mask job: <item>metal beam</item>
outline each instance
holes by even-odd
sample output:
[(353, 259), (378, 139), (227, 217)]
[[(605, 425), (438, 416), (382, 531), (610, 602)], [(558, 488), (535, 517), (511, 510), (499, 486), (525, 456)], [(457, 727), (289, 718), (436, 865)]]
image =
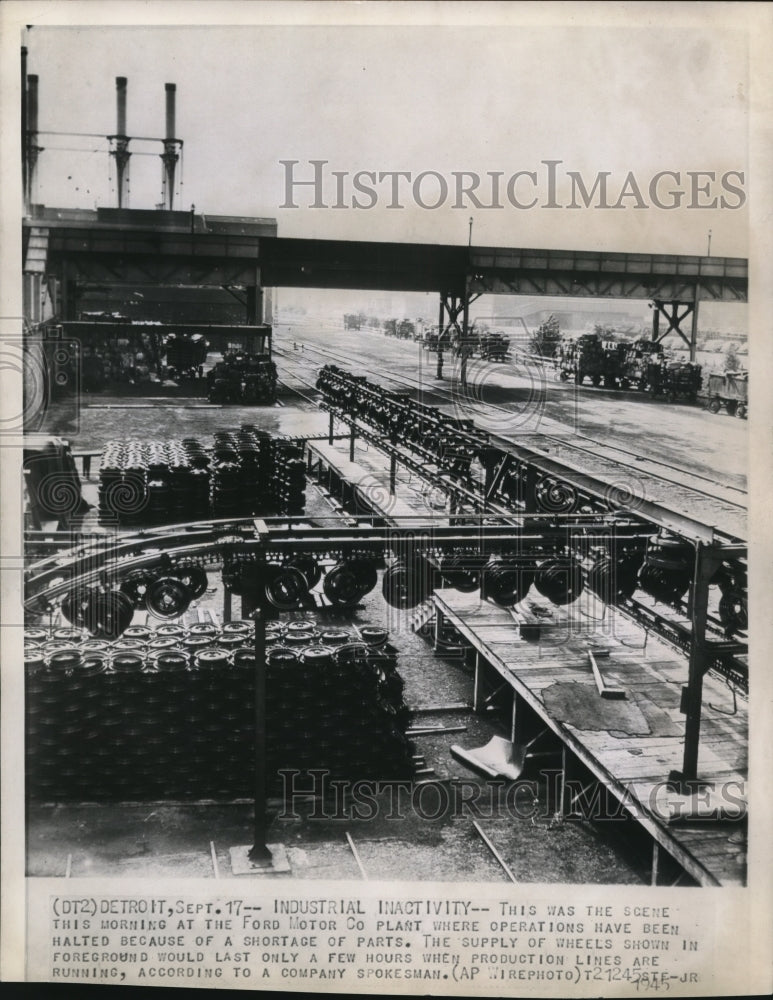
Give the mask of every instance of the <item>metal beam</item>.
[[(674, 255), (452, 246), (448, 245), (280, 238), (266, 233), (265, 220), (244, 220), (244, 224), (198, 219), (191, 233), (189, 213), (158, 212), (154, 213), (68, 213), (54, 209), (40, 218), (25, 221), (24, 225), (46, 226), (50, 231), (49, 259), (53, 267), (60, 257), (89, 260), (81, 265), (89, 271), (98, 271), (98, 260), (117, 260), (122, 268), (131, 269), (131, 261), (144, 257), (148, 269), (154, 266), (149, 261), (164, 257), (176, 270), (172, 280), (189, 282), (194, 267), (200, 268), (209, 284), (255, 284), (250, 269), (259, 262), (264, 286), (350, 288), (415, 291), (442, 291), (454, 295), (492, 293), (641, 299), (694, 302), (699, 294), (705, 300), (742, 302), (747, 300), (748, 264), (747, 259)], [(61, 219), (47, 217), (59, 212)]]

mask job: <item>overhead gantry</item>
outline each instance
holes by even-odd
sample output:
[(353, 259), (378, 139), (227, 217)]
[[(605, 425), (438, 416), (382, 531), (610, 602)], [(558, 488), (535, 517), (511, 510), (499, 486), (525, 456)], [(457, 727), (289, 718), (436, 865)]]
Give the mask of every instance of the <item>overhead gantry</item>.
[[(630, 299), (646, 300), (653, 304), (653, 342), (675, 330), (689, 345), (691, 360), (695, 360), (699, 301), (747, 302), (748, 264), (745, 258), (593, 251), (445, 246), (441, 245), (286, 239), (277, 237), (260, 240), (261, 274), (266, 285), (439, 292), (439, 332), (441, 342), (455, 332), (464, 339), (468, 333), (470, 304), (483, 294)], [(689, 336), (681, 327), (688, 316), (692, 318)], [(667, 330), (661, 331), (659, 321), (661, 314), (669, 320)]]
[[(704, 301), (744, 303), (748, 293), (748, 261), (744, 258), (594, 251), (472, 247), (429, 244), (278, 238), (275, 220), (210, 217), (184, 212), (101, 209), (94, 212), (40, 209), (24, 221), (25, 273), (41, 273), (55, 279), (61, 291), (60, 319), (76, 320), (78, 284), (100, 282), (114, 285), (167, 284), (238, 286), (246, 287), (246, 323), (261, 323), (263, 287), (327, 288), (439, 293), (440, 299), (440, 334), (458, 331), (463, 339), (468, 335), (470, 303), (483, 294), (649, 300), (653, 305), (652, 339), (657, 342), (674, 330), (682, 336), (695, 359), (699, 302)], [(666, 331), (661, 330), (660, 315), (668, 320)], [(689, 334), (681, 325), (690, 317)]]

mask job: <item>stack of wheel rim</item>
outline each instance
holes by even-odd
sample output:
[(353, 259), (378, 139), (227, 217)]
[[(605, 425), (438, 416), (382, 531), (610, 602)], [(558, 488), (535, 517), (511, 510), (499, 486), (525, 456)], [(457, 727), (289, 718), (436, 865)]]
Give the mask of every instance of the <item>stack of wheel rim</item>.
[[(177, 648), (165, 648), (150, 652), (154, 686), (158, 696), (157, 709), (155, 716), (162, 737), (161, 746), (156, 747), (160, 787), (165, 795), (172, 797), (181, 797), (188, 792), (190, 746), (191, 734), (188, 722), (187, 705), (191, 672), (189, 655)], [(187, 787), (182, 787), (184, 779)]]
[[(109, 643), (70, 629), (36, 633), (25, 654), (29, 792), (35, 799), (125, 800), (246, 796), (252, 794), (255, 661), (254, 622), (241, 620), (224, 626), (163, 624), (154, 629), (132, 626), (122, 638)], [(270, 775), (282, 768), (325, 767), (334, 778), (410, 776), (412, 747), (404, 736), (408, 716), (394, 650), (384, 629), (317, 628), (314, 620), (299, 618), (285, 623), (266, 623), (267, 763)], [(278, 777), (273, 790), (282, 791)]]
[(217, 518), (231, 516), (240, 513), (243, 505), (240, 487), (241, 472), (235, 444), (230, 435), (224, 435), (219, 438), (217, 434), (214, 450), (214, 462), (211, 474), (211, 495), (213, 516)]
[(193, 655), (188, 704), (188, 723), (194, 736), (194, 743), (189, 763), (191, 770), (188, 780), (191, 792), (209, 797), (219, 794), (225, 789), (230, 793), (231, 763), (224, 744), (227, 730), (224, 724), (226, 714), (226, 697), (230, 681), (231, 661), (230, 653), (217, 644), (213, 643)]
[(41, 751), (43, 737), (48, 735), (47, 730), (50, 724), (48, 709), (45, 696), (48, 685), (56, 682), (56, 678), (48, 676), (48, 666), (44, 652), (39, 648), (26, 647), (24, 656), (25, 672), (25, 756), (27, 789), (29, 794), (44, 799), (56, 797), (56, 760)]
[(271, 481), (273, 486), (273, 503), (277, 514), (295, 516), (302, 514), (305, 508), (305, 466), (302, 455), (302, 449), (294, 442), (275, 438), (273, 442), (273, 476)]
[(149, 719), (145, 697), (147, 657), (141, 648), (115, 650), (111, 656), (110, 671), (106, 677), (110, 687), (112, 711), (105, 722), (115, 723), (110, 743), (113, 751), (113, 774), (112, 787), (116, 798), (133, 799), (141, 796), (154, 772), (154, 767), (145, 744)]
[(211, 474), (210, 469), (210, 459), (196, 441), (196, 449), (192, 444), (188, 446), (188, 459), (190, 466), (190, 509), (193, 521), (210, 517)]

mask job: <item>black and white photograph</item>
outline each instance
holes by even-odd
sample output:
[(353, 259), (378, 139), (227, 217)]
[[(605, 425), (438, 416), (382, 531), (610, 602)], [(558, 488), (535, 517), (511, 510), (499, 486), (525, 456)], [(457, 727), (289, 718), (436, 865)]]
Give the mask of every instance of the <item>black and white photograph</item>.
[(770, 4), (294, 3), (11, 3), (2, 8), (2, 283), (0, 297), (2, 511), (3, 979), (27, 982), (412, 995), (535, 996), (748, 995), (771, 990), (769, 582), (770, 456)]

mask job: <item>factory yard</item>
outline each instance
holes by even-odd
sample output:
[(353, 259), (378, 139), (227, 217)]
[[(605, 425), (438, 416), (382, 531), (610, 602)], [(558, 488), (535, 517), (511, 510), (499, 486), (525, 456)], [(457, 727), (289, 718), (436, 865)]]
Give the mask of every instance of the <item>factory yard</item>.
[[(212, 406), (203, 397), (123, 396), (108, 392), (84, 395), (75, 420), (52, 408), (50, 425), (40, 430), (66, 437), (75, 453), (98, 452), (110, 438), (166, 441), (194, 437), (202, 439), (247, 423), (272, 435), (328, 440), (329, 416), (319, 408), (316, 384), (319, 368), (331, 362), (462, 419), (469, 419), (498, 438), (524, 443), (555, 460), (578, 462), (603, 452), (616, 467), (615, 486), (634, 495), (646, 495), (650, 476), (701, 491), (707, 504), (721, 497), (724, 514), (735, 508), (735, 525), (745, 524), (746, 422), (680, 403), (668, 404), (626, 393), (561, 384), (544, 371), (522, 363), (469, 363), (467, 391), (459, 387), (458, 362), (445, 361), (442, 382), (435, 378), (436, 358), (412, 343), (388, 339), (376, 333), (350, 332), (311, 323), (275, 327), (274, 355), (279, 371), (279, 397), (274, 407)], [(250, 839), (251, 802), (70, 803), (29, 805), (28, 875), (112, 875), (145, 874), (227, 877), (231, 874), (229, 848)], [(360, 864), (370, 878), (445, 881), (498, 881), (504, 873), (471, 826), (476, 812), (462, 808), (433, 817), (413, 792), (402, 819), (387, 819), (387, 791), (375, 819), (284, 815), (280, 800), (270, 800), (269, 841), (281, 842), (287, 850), (293, 878), (357, 878)], [(508, 698), (493, 697), (485, 710), (473, 711), (477, 685), (473, 654), (462, 645), (444, 653), (432, 650), (430, 625), (416, 629), (410, 613), (397, 611), (371, 593), (351, 618), (326, 615), (327, 624), (386, 627), (395, 648), (413, 729), (427, 729), (413, 738), (421, 767), (430, 782), (452, 779), (487, 803), (491, 785), (449, 752), (452, 744), (476, 747), (508, 734), (511, 722)], [(628, 817), (601, 824), (557, 815), (555, 792), (534, 761), (524, 774), (532, 784), (516, 815), (493, 808), (480, 822), (519, 881), (643, 884), (651, 879), (651, 847), (643, 830)], [(207, 592), (189, 608), (182, 624), (220, 620), (224, 598), (219, 574), (211, 574)], [(408, 470), (398, 469), (395, 498), (408, 509), (426, 513), (426, 487)], [(358, 439), (353, 456), (359, 467), (383, 482), (387, 471), (373, 446)], [(311, 482), (307, 490), (306, 516), (311, 520), (331, 517), (331, 495)], [(707, 677), (704, 700), (727, 703), (725, 682)], [(348, 449), (348, 427), (335, 421), (336, 446), (343, 466)], [(83, 480), (85, 499), (96, 507), (96, 464)], [(733, 848), (734, 882), (743, 879), (743, 848)], [(704, 710), (704, 728), (712, 732), (721, 719), (711, 710)], [(650, 731), (676, 735), (673, 721), (659, 731), (648, 715)], [(346, 524), (346, 512), (333, 502), (333, 509)], [(743, 769), (743, 753), (733, 767)], [(148, 616), (138, 612), (134, 624)]]

